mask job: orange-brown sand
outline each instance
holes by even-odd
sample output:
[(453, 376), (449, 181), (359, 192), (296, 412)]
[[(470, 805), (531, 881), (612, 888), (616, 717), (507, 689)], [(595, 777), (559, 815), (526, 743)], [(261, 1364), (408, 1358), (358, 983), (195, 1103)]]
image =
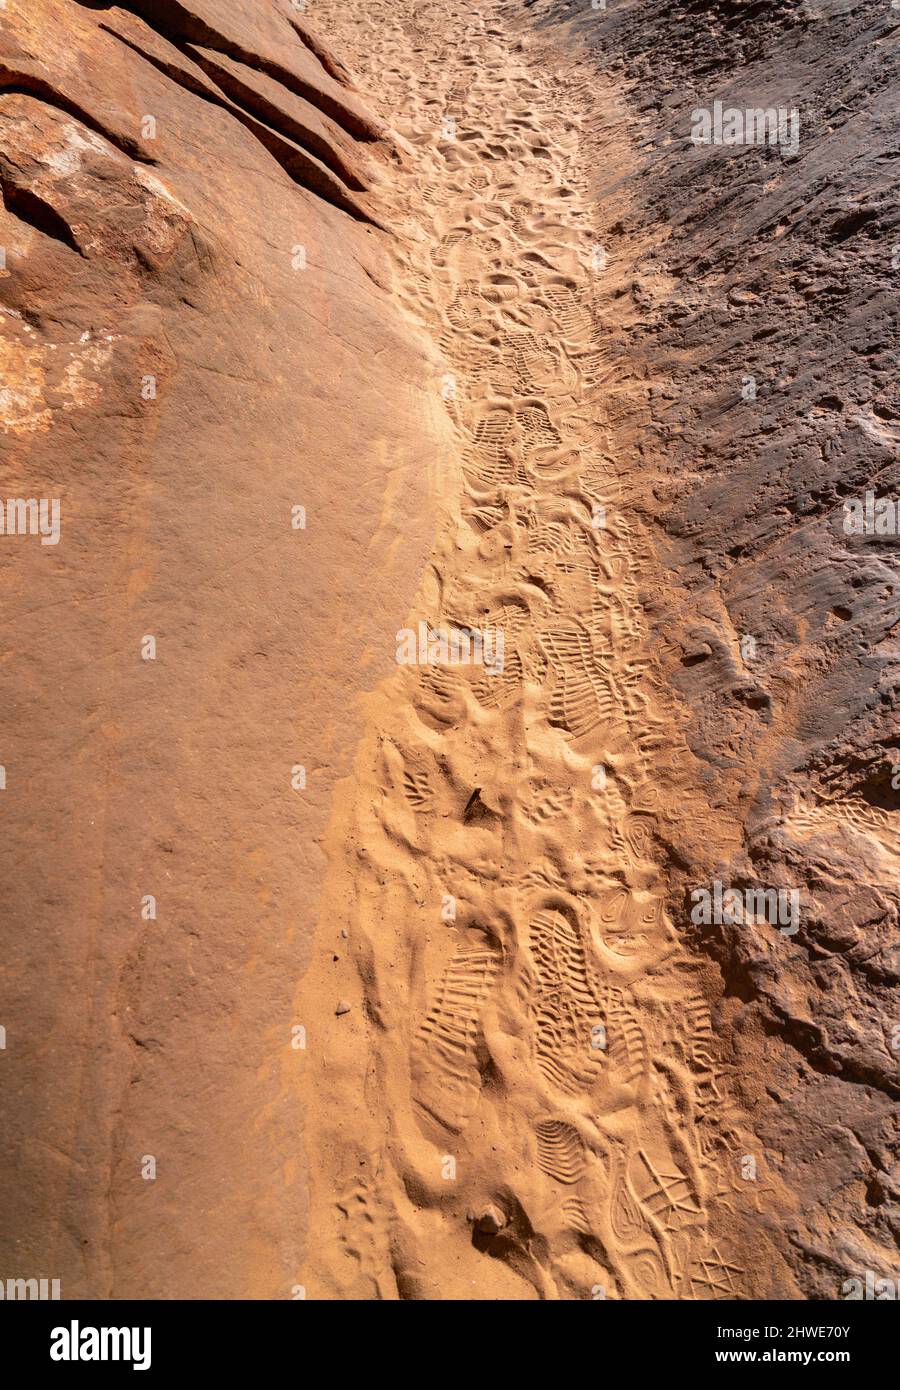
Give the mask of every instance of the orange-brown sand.
[[(439, 662), (404, 665), (372, 695), (352, 777), (340, 786), (327, 843), (330, 864), (313, 963), (297, 1007), (309, 1034), (304, 1097), (312, 1189), (305, 1284), (309, 1298), (457, 1299), (743, 1297), (754, 1279), (733, 1240), (732, 1199), (745, 1183), (740, 1119), (719, 1081), (709, 1011), (716, 983), (682, 945), (667, 914), (654, 845), (661, 811), (707, 823), (676, 707), (652, 667), (639, 592), (661, 583), (640, 527), (618, 505), (621, 402), (643, 389), (612, 368), (606, 348), (629, 272), (598, 247), (588, 186), (597, 130), (613, 117), (610, 93), (586, 94), (544, 59), (538, 41), (493, 7), (378, 5), (351, 18), (330, 0), (324, 7), (345, 52), (411, 150), (391, 211), (402, 236), (395, 273), (406, 310), (439, 344), (446, 366), (435, 382), (456, 433), (458, 469), (444, 479), (445, 515), (408, 629), (504, 634), (503, 670)], [(627, 175), (627, 153), (608, 138), (601, 146)]]

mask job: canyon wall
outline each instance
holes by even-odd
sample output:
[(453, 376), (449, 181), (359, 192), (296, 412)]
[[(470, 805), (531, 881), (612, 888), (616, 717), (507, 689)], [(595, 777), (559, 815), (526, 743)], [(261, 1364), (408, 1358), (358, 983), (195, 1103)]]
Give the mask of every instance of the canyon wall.
[[(626, 187), (599, 169), (592, 188), (604, 216), (597, 232), (611, 259), (629, 268), (627, 331), (608, 323), (619, 352), (606, 381), (609, 391), (640, 361), (646, 390), (637, 445), (623, 468), (622, 497), (645, 521), (678, 595), (644, 595), (662, 667), (691, 715), (685, 729), (718, 829), (671, 820), (666, 848), (674, 919), (721, 968), (724, 992), (714, 1021), (770, 1170), (776, 1167), (790, 1196), (776, 1223), (803, 1296), (837, 1298), (847, 1278), (893, 1274), (900, 1221), (897, 1149), (900, 842), (897, 534), (855, 534), (844, 502), (896, 494), (900, 475), (897, 290), (900, 15), (891, 7), (843, 0), (656, 6), (617, 0), (599, 11), (542, 3), (529, 8), (540, 26), (582, 53), (581, 86), (612, 80), (623, 94), (624, 120), (615, 128), (633, 143), (639, 165)], [(769, 886), (800, 891), (799, 930), (744, 922), (693, 926), (691, 892), (716, 881), (741, 887)], [(779, 108), (800, 122), (797, 141), (740, 147), (692, 141), (697, 110)]]
[(2, 1126), (0, 1261), (5, 1276), (60, 1277), (63, 1297), (291, 1297), (303, 1240), (306, 1203), (301, 1109), (284, 1082), (303, 1062), (290, 998), (307, 956), (323, 862), (320, 845), (331, 789), (356, 739), (357, 696), (390, 665), (393, 650), (371, 642), (372, 618), (407, 608), (432, 534), (431, 502), (447, 453), (428, 349), (394, 309), (377, 189), (401, 155), (340, 64), (288, 0), (135, 3), (127, 6), (42, 0), (5, 6), (0, 22), (0, 121), (3, 497), (60, 501), (58, 544), (25, 533), (0, 536), (5, 635), (0, 685), (3, 841)]

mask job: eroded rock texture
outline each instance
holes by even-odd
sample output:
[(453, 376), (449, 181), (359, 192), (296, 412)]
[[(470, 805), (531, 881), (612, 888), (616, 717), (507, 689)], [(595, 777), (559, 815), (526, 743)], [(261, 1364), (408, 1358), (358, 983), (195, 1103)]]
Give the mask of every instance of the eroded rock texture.
[[(867, 1269), (886, 1274), (896, 1267), (898, 1050), (898, 794), (897, 537), (847, 535), (843, 502), (866, 494), (897, 495), (900, 446), (897, 357), (897, 176), (899, 16), (887, 6), (820, 0), (774, 5), (718, 0), (708, 6), (617, 4), (576, 16), (570, 6), (537, 5), (539, 23), (585, 45), (581, 81), (612, 80), (623, 93), (622, 116), (609, 133), (640, 148), (640, 173), (625, 184), (600, 170), (595, 187), (608, 254), (634, 271), (607, 390), (614, 395), (637, 360), (646, 383), (645, 413), (623, 412), (623, 423), (640, 427), (635, 456), (623, 470), (623, 496), (653, 527), (659, 554), (680, 585), (680, 602), (644, 594), (669, 675), (691, 712), (687, 731), (719, 829), (671, 825), (672, 908), (688, 931), (692, 889), (711, 882), (799, 887), (803, 911), (796, 935), (744, 924), (695, 928), (698, 944), (719, 962), (726, 987), (715, 1024), (722, 1039), (733, 1038), (733, 1062), (765, 1152), (796, 1201), (780, 1225), (801, 1292), (811, 1297), (839, 1297), (844, 1279)], [(735, 108), (796, 107), (801, 122), (798, 150), (692, 144), (692, 112), (718, 101)], [(739, 851), (722, 849), (735, 830)]]
[(405, 610), (429, 532), (429, 482), (444, 450), (427, 354), (393, 310), (376, 187), (398, 152), (341, 66), (288, 0), (103, 3), (40, 0), (5, 6), (0, 25), (0, 132), (3, 492), (4, 497), (60, 499), (60, 543), (44, 546), (34, 534), (0, 539), (5, 622), (2, 685), (4, 991), (3, 1138), (0, 1185), (2, 1275), (60, 1277), (64, 1296), (291, 1296), (304, 1224), (303, 1146), (298, 1107), (289, 1090), (304, 1054), (292, 1049), (291, 995), (314, 916), (325, 805), (354, 734), (356, 692), (376, 680), (391, 650), (371, 647), (371, 615)]

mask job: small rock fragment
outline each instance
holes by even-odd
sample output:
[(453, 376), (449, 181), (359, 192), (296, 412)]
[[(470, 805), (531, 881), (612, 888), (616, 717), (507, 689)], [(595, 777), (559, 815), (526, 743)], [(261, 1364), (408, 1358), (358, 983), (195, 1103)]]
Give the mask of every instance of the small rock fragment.
[(506, 1224), (506, 1217), (492, 1204), (485, 1207), (478, 1215), (475, 1221), (475, 1227), (478, 1232), (485, 1235), (496, 1235)]

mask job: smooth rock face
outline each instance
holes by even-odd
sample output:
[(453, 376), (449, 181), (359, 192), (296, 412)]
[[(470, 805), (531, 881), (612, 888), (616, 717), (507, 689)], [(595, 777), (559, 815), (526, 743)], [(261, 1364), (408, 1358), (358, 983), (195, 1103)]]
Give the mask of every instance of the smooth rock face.
[(58, 544), (21, 534), (0, 537), (6, 628), (0, 683), (5, 938), (0, 1081), (3, 1093), (0, 1260), (5, 1273), (61, 1278), (62, 1297), (292, 1297), (304, 1229), (304, 1156), (295, 1082), (303, 1061), (290, 1002), (315, 916), (328, 793), (356, 736), (356, 698), (394, 662), (373, 616), (407, 611), (431, 532), (430, 493), (447, 451), (428, 351), (394, 310), (374, 185), (395, 153), (390, 137), (288, 0), (113, 5), (37, 0), (7, 7), (0, 30), (0, 214), (2, 337), (3, 498), (60, 499)]
[[(678, 921), (689, 924), (692, 890), (715, 879), (738, 886), (796, 887), (802, 896), (799, 931), (785, 935), (745, 924), (696, 927), (697, 944), (718, 961), (727, 987), (716, 1030), (733, 1038), (733, 1056), (758, 1133), (797, 1204), (782, 1215), (785, 1246), (803, 1296), (839, 1298), (844, 1280), (867, 1269), (887, 1274), (895, 1265), (900, 1212), (896, 1199), (897, 1004), (900, 867), (896, 625), (900, 617), (896, 535), (853, 535), (844, 528), (845, 500), (900, 493), (900, 400), (898, 390), (896, 146), (900, 123), (896, 79), (900, 16), (889, 8), (834, 0), (749, 6), (720, 0), (708, 6), (611, 6), (573, 19), (565, 6), (544, 7), (545, 23), (587, 41), (593, 67), (628, 89), (626, 135), (644, 151), (640, 175), (623, 190), (599, 174), (594, 193), (608, 214), (601, 236), (611, 259), (635, 257), (629, 327), (618, 338), (623, 373), (639, 360), (648, 385), (638, 467), (624, 466), (624, 496), (653, 526), (659, 554), (683, 591), (677, 604), (644, 594), (667, 669), (691, 716), (686, 731), (720, 825), (737, 828), (740, 852), (692, 824), (671, 820), (671, 902)], [(692, 143), (695, 111), (795, 107), (800, 121), (797, 148)]]

